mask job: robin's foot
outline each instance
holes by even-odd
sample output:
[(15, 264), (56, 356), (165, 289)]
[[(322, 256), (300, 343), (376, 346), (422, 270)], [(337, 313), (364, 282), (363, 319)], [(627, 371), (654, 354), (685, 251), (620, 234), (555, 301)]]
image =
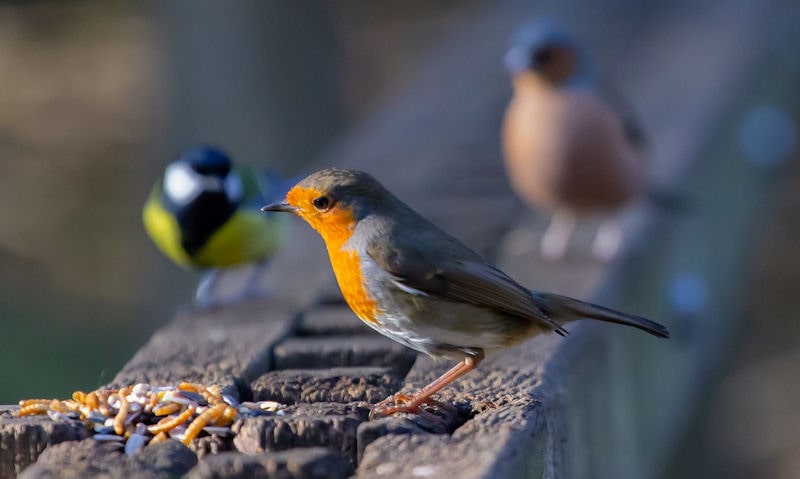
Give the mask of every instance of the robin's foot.
[(408, 395), (401, 393), (397, 393), (374, 405), (370, 413), (370, 419), (387, 416), (398, 413), (407, 413), (416, 414), (422, 416), (437, 416), (422, 408), (423, 405), (434, 407), (446, 414), (452, 412), (455, 408), (447, 404), (434, 399), (416, 394)]
[(415, 395), (409, 395), (399, 392), (398, 392), (375, 404), (373, 408), (378, 408), (388, 406), (400, 404), (404, 404), (409, 403), (413, 401)]
[(418, 413), (421, 402), (417, 402), (415, 399), (415, 395), (407, 395), (399, 392), (390, 396), (374, 405), (370, 413), (370, 419), (373, 419), (386, 416), (400, 412)]

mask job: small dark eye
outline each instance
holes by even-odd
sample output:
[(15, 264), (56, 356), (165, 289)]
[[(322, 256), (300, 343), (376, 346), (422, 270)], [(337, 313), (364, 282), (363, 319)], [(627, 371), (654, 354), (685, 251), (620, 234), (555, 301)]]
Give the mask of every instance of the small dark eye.
[(543, 49), (534, 53), (533, 62), (535, 66), (542, 67), (547, 65), (553, 61), (555, 57), (555, 52), (551, 49)]
[(318, 210), (323, 211), (329, 208), (331, 201), (327, 196), (316, 197), (312, 202), (313, 206)]

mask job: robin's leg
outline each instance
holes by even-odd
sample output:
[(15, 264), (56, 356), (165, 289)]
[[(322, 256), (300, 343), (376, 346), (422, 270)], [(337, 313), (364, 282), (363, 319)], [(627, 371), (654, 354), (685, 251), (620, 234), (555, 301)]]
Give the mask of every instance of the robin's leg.
[(563, 257), (565, 254), (576, 223), (575, 215), (571, 210), (561, 209), (555, 212), (552, 217), (549, 225), (541, 239), (540, 247), (542, 256), (548, 260), (557, 260)]
[(471, 350), (467, 357), (448, 371), (416, 393), (410, 396), (400, 393), (391, 396), (385, 400), (378, 403), (372, 411), (370, 416), (384, 416), (400, 412), (418, 413), (420, 405), (431, 402), (430, 396), (436, 393), (459, 378), (476, 368), (479, 363), (483, 360), (484, 354), (481, 349)]

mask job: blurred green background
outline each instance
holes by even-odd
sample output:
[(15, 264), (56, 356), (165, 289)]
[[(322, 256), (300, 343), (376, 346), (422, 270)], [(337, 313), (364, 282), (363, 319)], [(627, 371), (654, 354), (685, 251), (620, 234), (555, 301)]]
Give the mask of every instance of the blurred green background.
[(2, 332), (0, 402), (13, 403), (26, 396), (62, 396), (77, 388), (90, 389), (108, 380), (150, 333), (168, 317), (169, 308), (189, 292), (191, 279), (163, 263), (141, 232), (138, 208), (164, 160), (159, 157), (166, 117), (164, 80), (157, 65), (162, 60), (154, 23), (143, 12), (132, 10), (132, 2), (13, 2), (0, 4), (0, 196), (3, 221), (0, 232), (0, 328)]
[[(430, 41), (436, 25), (468, 4), (454, 1), (389, 2), (383, 6), (353, 1), (337, 2), (141, 2), (113, 0), (0, 1), (0, 209), (4, 220), (0, 229), (0, 403), (14, 403), (22, 397), (67, 396), (75, 389), (92, 389), (108, 381), (178, 305), (191, 298), (198, 275), (179, 270), (158, 253), (141, 228), (140, 209), (153, 182), (181, 149), (201, 142), (221, 145), (238, 162), (273, 166), (285, 174), (295, 174), (340, 131), (363, 112), (388, 83), (401, 81), (415, 50)], [(385, 56), (383, 49), (403, 35), (404, 47)], [(410, 25), (418, 33), (404, 37)]]

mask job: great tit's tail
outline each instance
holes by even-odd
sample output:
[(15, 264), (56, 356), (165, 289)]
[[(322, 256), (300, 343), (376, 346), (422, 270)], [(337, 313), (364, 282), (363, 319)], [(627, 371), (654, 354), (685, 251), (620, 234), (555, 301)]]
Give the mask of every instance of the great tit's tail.
[(641, 317), (625, 313), (601, 306), (564, 296), (546, 292), (532, 291), (538, 307), (549, 317), (560, 324), (579, 319), (592, 319), (634, 327), (658, 337), (669, 338), (669, 333), (667, 328), (660, 324)]

